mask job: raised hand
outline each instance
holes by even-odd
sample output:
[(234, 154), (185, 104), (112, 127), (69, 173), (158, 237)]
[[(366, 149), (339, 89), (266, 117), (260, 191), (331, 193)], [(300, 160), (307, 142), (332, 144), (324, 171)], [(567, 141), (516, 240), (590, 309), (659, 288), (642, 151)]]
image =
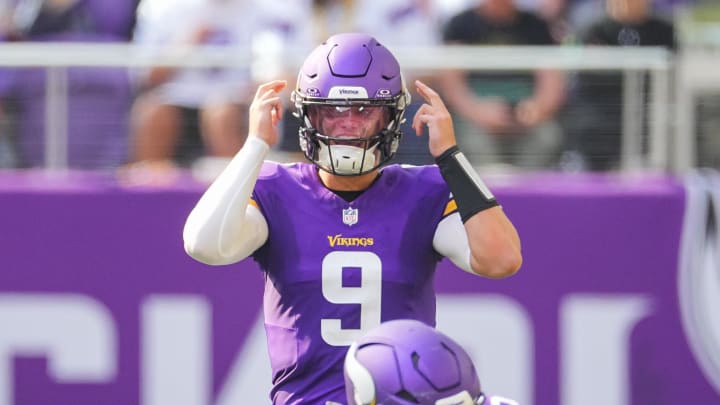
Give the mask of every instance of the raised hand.
[(271, 147), (277, 143), (279, 138), (277, 125), (282, 116), (283, 107), (281, 98), (279, 94), (287, 85), (286, 80), (275, 80), (260, 85), (257, 90), (254, 98), (249, 108), (249, 136), (254, 136), (263, 140)]
[(437, 92), (419, 80), (415, 80), (415, 84), (418, 92), (426, 101), (417, 111), (412, 122), (412, 127), (419, 136), (423, 133), (423, 125), (426, 125), (428, 129), (429, 145), (429, 151), (433, 157), (437, 157), (449, 148), (456, 144), (452, 118), (448, 110), (443, 101)]

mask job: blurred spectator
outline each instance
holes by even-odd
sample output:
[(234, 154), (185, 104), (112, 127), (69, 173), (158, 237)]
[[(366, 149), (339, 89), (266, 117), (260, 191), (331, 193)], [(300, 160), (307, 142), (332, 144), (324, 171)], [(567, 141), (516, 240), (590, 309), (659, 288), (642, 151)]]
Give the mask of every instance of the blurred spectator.
[[(441, 44), (441, 29), (438, 11), (432, 0), (357, 0), (357, 7), (356, 30), (370, 34), (376, 38), (384, 45), (397, 54), (401, 52), (402, 48), (435, 46)], [(414, 80), (419, 79), (432, 87), (437, 87), (435, 76), (427, 72), (411, 71), (406, 69), (402, 73), (411, 95), (411, 102), (405, 113), (406, 121), (401, 127), (403, 138), (393, 162), (419, 165), (435, 163), (428, 150), (428, 140), (426, 136), (417, 136), (411, 125), (413, 116), (419, 107), (424, 103), (424, 99), (415, 92)]]
[[(253, 7), (256, 12), (252, 37), (253, 59), (253, 82), (260, 83), (279, 78), (286, 79), (290, 88), (294, 87), (297, 77), (296, 64), (321, 40), (315, 41), (320, 26), (316, 22), (315, 9), (322, 6), (314, 0), (253, 0)], [(283, 162), (305, 161), (304, 154), (300, 151), (298, 133), (300, 119), (293, 115), (295, 108), (290, 101), (289, 92), (285, 92), (280, 96), (285, 97), (284, 104), (285, 108), (279, 126), (280, 140), (271, 151), (271, 160)]]
[[(618, 168), (620, 158), (623, 115), (623, 76), (621, 72), (601, 73), (582, 73), (578, 77), (577, 89), (567, 112), (568, 121), (566, 127), (571, 137), (571, 143), (577, 148), (584, 160), (585, 167), (590, 170), (610, 170)], [(663, 46), (673, 50), (677, 47), (673, 23), (652, 14), (651, 0), (605, 0), (606, 15), (594, 21), (580, 37), (583, 44), (589, 45), (634, 47), (639, 46)], [(648, 106), (648, 92), (649, 79), (645, 77), (644, 102)], [(644, 132), (647, 132), (647, 121), (643, 120)]]
[(4, 0), (0, 6), (0, 26), (4, 34), (11, 40), (25, 40), (63, 33), (84, 33), (90, 36), (111, 37), (117, 40), (129, 40), (135, 24), (135, 11), (139, 0)]
[(554, 40), (558, 43), (564, 42), (568, 32), (571, 30), (565, 15), (567, 5), (583, 0), (515, 0), (519, 9), (531, 12), (543, 18), (549, 25), (551, 34)]
[[(67, 100), (60, 101), (67, 108), (67, 116), (61, 120), (68, 135), (67, 163), (70, 168), (92, 169), (113, 167), (127, 161), (127, 118), (130, 102), (130, 86), (126, 69), (77, 67), (59, 71), (67, 85)], [(128, 0), (110, 2), (101, 0), (16, 0), (3, 3), (0, 27), (4, 41), (63, 42), (111, 42), (126, 41), (133, 26), (136, 1)], [(11, 139), (17, 150), (13, 152), (21, 167), (42, 166), (45, 162), (45, 140), (46, 120), (46, 99), (48, 94), (46, 69), (38, 68), (3, 69), (0, 91), (7, 122), (12, 122), (12, 133), (4, 136)]]
[[(474, 165), (486, 165), (507, 164), (524, 169), (548, 168), (556, 163), (562, 144), (562, 132), (555, 119), (565, 97), (565, 80), (562, 72), (551, 70), (541, 70), (533, 72), (474, 72), (450, 71), (443, 75), (443, 90), (451, 108), (458, 117), (456, 130), (459, 144)], [(484, 0), (455, 16), (449, 21), (444, 30), (444, 39), (447, 44), (491, 45), (501, 46), (526, 45), (555, 45), (548, 23), (536, 15), (519, 9), (513, 0)]]
[[(162, 168), (193, 164), (197, 159), (207, 156), (220, 158), (220, 166), (238, 151), (245, 139), (247, 100), (250, 95), (250, 77), (248, 68), (178, 68), (158, 66), (138, 73), (136, 83), (138, 94), (132, 110), (132, 159), (136, 167)], [(142, 0), (138, 9), (138, 21), (133, 41), (145, 47), (147, 52), (159, 54), (170, 47), (185, 45), (212, 45), (228, 47), (228, 52), (241, 52), (249, 49), (252, 26), (251, 8), (241, 0)]]
[[(295, 84), (298, 74), (293, 68), (280, 72), (274, 71), (280, 63), (274, 63), (272, 53), (278, 54), (291, 53), (304, 56), (316, 45), (335, 33), (356, 31), (358, 0), (281, 0), (275, 1), (255, 0), (259, 23), (253, 32), (253, 47), (256, 52), (256, 59), (265, 59), (269, 62), (253, 71), (262, 74), (262, 77), (255, 77), (255, 82), (264, 82), (281, 77), (286, 79), (292, 88)], [(272, 159), (279, 161), (304, 161), (305, 158), (299, 147), (298, 131), (301, 123), (299, 118), (295, 115), (296, 107), (290, 102), (288, 94), (283, 94), (286, 98), (284, 115), (280, 123), (280, 140), (272, 152)], [(293, 67), (289, 64), (284, 67)]]
[(7, 113), (3, 109), (0, 104), (0, 169), (13, 168), (17, 166), (14, 144), (13, 134), (10, 128), (11, 123)]
[[(13, 168), (17, 166), (17, 157), (15, 143), (15, 132), (13, 128), (13, 119), (14, 115), (8, 112), (9, 103), (5, 100), (0, 100), (0, 168)], [(13, 77), (7, 69), (0, 68), (0, 94), (6, 94), (8, 89), (9, 81)], [(4, 9), (0, 9), (0, 15), (5, 16)]]
[[(598, 17), (605, 14), (605, 0), (548, 0), (560, 3), (564, 3), (563, 10), (564, 17), (570, 26), (571, 32), (575, 32), (586, 28), (591, 24), (597, 21)], [(680, 8), (687, 7), (705, 0), (650, 0), (649, 4), (655, 16), (669, 20), (673, 20), (675, 12)]]

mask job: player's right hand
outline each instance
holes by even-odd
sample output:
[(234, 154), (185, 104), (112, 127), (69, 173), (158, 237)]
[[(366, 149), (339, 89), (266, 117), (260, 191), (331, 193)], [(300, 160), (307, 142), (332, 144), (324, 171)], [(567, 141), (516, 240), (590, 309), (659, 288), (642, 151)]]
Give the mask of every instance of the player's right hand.
[(279, 138), (278, 129), (278, 123), (282, 116), (283, 107), (281, 98), (279, 94), (287, 85), (287, 81), (283, 80), (275, 80), (260, 85), (250, 106), (249, 111), (249, 136), (254, 136), (263, 140), (271, 147), (277, 143)]

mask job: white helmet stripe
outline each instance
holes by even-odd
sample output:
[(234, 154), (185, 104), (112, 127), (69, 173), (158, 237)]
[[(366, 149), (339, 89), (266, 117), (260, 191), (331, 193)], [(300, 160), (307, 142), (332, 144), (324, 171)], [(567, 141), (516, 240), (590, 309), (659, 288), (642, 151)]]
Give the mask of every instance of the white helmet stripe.
[(357, 350), (357, 343), (353, 343), (346, 354), (344, 367), (348, 377), (352, 382), (354, 398), (358, 405), (370, 405), (375, 404), (375, 397), (376, 397), (373, 379), (370, 373), (355, 357)]

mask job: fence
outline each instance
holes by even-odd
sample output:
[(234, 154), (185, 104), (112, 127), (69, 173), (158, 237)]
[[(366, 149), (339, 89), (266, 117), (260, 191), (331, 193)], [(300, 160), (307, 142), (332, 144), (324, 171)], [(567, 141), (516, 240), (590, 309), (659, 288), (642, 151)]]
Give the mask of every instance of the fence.
[[(512, 71), (542, 69), (557, 69), (570, 72), (595, 71), (624, 73), (621, 163), (622, 169), (685, 170), (691, 166), (693, 142), (686, 136), (680, 136), (672, 130), (688, 131), (687, 122), (693, 117), (682, 109), (683, 125), (672, 126), (672, 86), (675, 60), (669, 52), (662, 48), (572, 47), (497, 47), (442, 46), (427, 48), (401, 48), (394, 51), (405, 71), (438, 73), (446, 69), (465, 69), (471, 71)], [(49, 43), (0, 44), (0, 67), (33, 67), (46, 68), (46, 89), (44, 166), (49, 169), (63, 169), (68, 167), (67, 98), (67, 70), (74, 67), (121, 67), (133, 69), (160, 65), (178, 67), (236, 67), (249, 69), (253, 77), (260, 77), (282, 65), (292, 71), (297, 68), (306, 54), (305, 50), (291, 50), (274, 47), (259, 50), (218, 47), (214, 46), (169, 48), (157, 53), (129, 44)], [(645, 77), (649, 77), (651, 93), (649, 103), (645, 104), (643, 90)], [(643, 146), (643, 118), (648, 115), (649, 135), (646, 147)], [(678, 80), (682, 85), (691, 85), (690, 79)], [(695, 74), (694, 70), (682, 78), (690, 78)], [(675, 146), (675, 153), (670, 153), (671, 144)], [(682, 97), (688, 94), (684, 91), (677, 91)]]

